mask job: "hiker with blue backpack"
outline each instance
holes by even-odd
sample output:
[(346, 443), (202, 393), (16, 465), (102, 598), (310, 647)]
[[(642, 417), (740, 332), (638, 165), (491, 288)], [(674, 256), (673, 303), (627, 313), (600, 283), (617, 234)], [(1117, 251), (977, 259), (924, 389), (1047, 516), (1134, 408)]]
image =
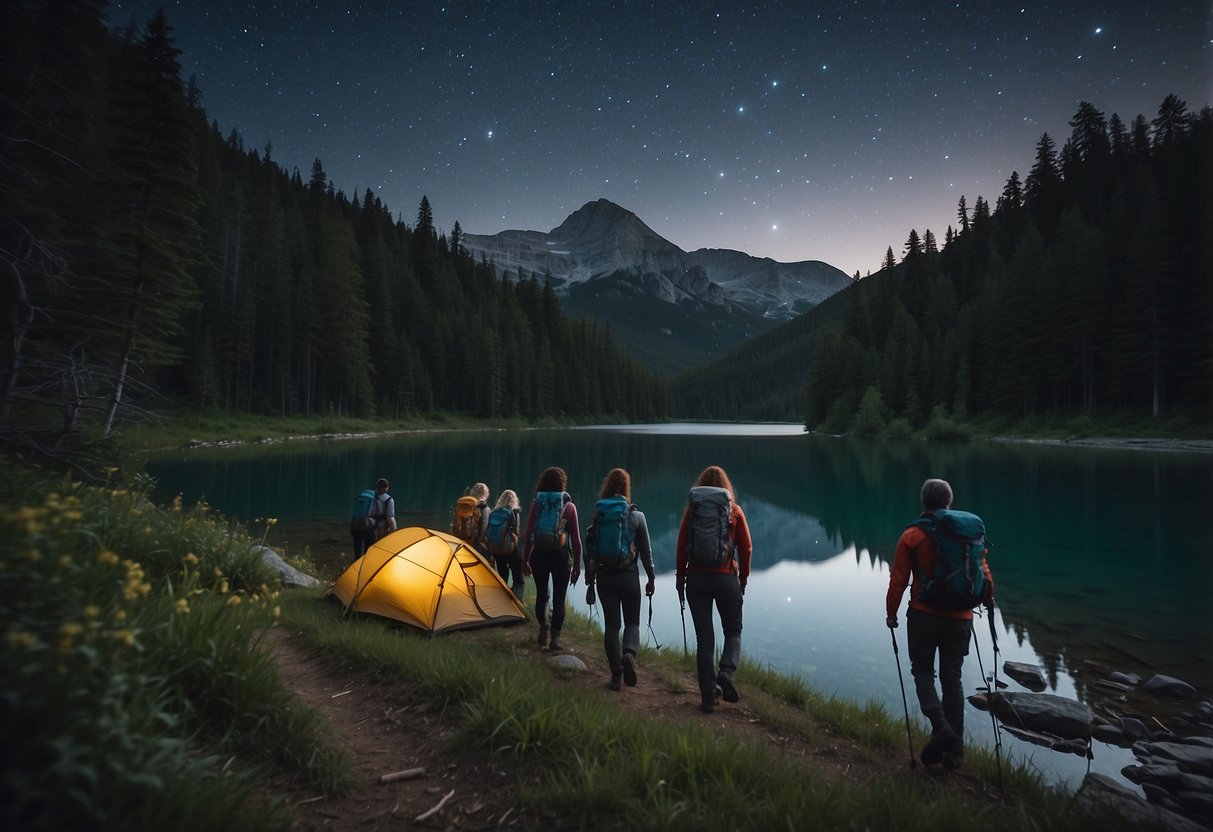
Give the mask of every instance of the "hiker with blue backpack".
[(397, 529), (396, 525), (394, 500), (388, 492), (390, 485), (387, 479), (379, 477), (374, 490), (368, 489), (359, 494), (352, 509), (351, 524), (351, 532), (353, 543), (353, 555), (355, 559), (362, 556), (378, 539)]
[[(676, 562), (676, 588), (683, 607), (690, 606), (696, 638), (697, 674), (703, 712), (712, 713), (722, 697), (728, 703), (737, 703), (740, 697), (733, 681), (740, 660), (743, 598), (750, 571), (752, 544), (745, 514), (736, 502), (734, 489), (725, 471), (718, 466), (710, 466), (702, 471), (690, 491), (678, 534)], [(719, 669), (715, 668), (715, 627), (713, 603), (719, 613), (724, 638), (719, 661)]]
[[(581, 571), (582, 547), (577, 510), (567, 490), (567, 475), (563, 469), (553, 465), (542, 472), (537, 483), (535, 495), (529, 510), (524, 537), (523, 574), (534, 576), (537, 596), (535, 610), (539, 628), (537, 643), (539, 647), (556, 653), (561, 650), (560, 635), (565, 616), (565, 606), (568, 587), (577, 582)], [(547, 607), (549, 599), (549, 581), (552, 607), (550, 629), (547, 618)]]
[[(604, 647), (611, 672), (610, 690), (619, 691), (623, 682), (630, 686), (637, 685), (636, 658), (639, 647), (641, 599), (638, 564), (643, 564), (648, 579), (643, 592), (650, 598), (654, 593), (655, 573), (646, 516), (631, 502), (631, 484), (629, 472), (621, 468), (614, 468), (606, 476), (601, 487), (593, 518), (586, 535), (585, 566), (588, 601), (596, 589), (603, 608), (604, 628)], [(624, 631), (621, 645), (620, 626)]]
[(520, 530), (520, 501), (515, 491), (506, 488), (500, 495), (485, 524), (484, 545), (492, 560), (499, 575), (510, 584), (515, 595), (520, 601), (523, 597), (525, 581), (522, 571), (521, 537)]
[[(982, 520), (969, 512), (951, 510), (953, 491), (946, 480), (932, 478), (925, 481), (920, 489), (921, 516), (904, 530), (896, 545), (886, 598), (886, 626), (892, 630), (898, 626), (897, 612), (908, 584), (911, 592), (906, 615), (908, 651), (913, 679), (921, 711), (931, 723), (933, 735), (919, 756), (926, 766), (942, 763), (947, 770), (961, 767), (964, 757), (964, 722), (965, 700), (962, 682), (962, 668), (972, 632), (973, 609), (983, 603), (991, 615), (994, 602), (993, 581), (985, 555), (988, 550)], [(942, 698), (935, 684), (935, 654), (939, 655), (939, 675)]]

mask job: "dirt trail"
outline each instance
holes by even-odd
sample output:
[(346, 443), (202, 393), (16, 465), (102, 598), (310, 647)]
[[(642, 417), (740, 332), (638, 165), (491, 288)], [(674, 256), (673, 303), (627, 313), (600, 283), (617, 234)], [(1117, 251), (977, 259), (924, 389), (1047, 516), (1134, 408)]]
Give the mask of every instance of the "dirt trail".
[[(300, 817), (300, 829), (355, 830), (399, 829), (402, 825), (436, 829), (528, 829), (561, 824), (558, 819), (518, 808), (512, 784), (529, 775), (508, 755), (467, 754), (454, 749), (454, 718), (431, 711), (422, 693), (406, 679), (390, 681), (366, 673), (335, 671), (301, 636), (276, 626), (267, 640), (287, 681), (301, 697), (325, 714), (353, 758), (359, 780), (348, 797), (328, 800), (312, 793), (294, 792), (285, 795)], [(744, 680), (738, 680), (743, 699), (736, 705), (723, 704), (711, 715), (700, 712), (693, 675), (671, 680), (657, 679), (638, 666), (638, 685), (625, 688), (613, 697), (618, 706), (654, 717), (702, 725), (773, 745), (790, 764), (810, 766), (822, 776), (862, 782), (878, 772), (902, 771), (911, 777), (904, 754), (891, 758), (872, 753), (850, 740), (820, 731), (814, 744), (771, 728), (746, 704)], [(578, 656), (590, 669), (563, 683), (574, 689), (606, 688), (608, 674), (600, 642), (581, 644), (565, 639), (565, 653)], [(510, 629), (520, 654), (543, 662), (548, 656), (533, 645), (531, 627), (523, 626)], [(950, 786), (976, 795), (983, 791), (979, 780), (959, 771), (943, 778)], [(380, 784), (381, 775), (423, 767), (424, 776)], [(441, 808), (421, 821), (416, 820), (441, 804)]]

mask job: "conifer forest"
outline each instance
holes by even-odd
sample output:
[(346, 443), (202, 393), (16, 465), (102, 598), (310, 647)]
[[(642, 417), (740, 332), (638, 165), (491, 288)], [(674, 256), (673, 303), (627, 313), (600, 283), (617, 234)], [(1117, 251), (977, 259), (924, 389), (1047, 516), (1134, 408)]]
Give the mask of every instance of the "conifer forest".
[(994, 415), (1008, 423), (1056, 413), (1116, 420), (1213, 421), (1213, 114), (1168, 95), (1153, 116), (1125, 121), (1082, 101), (1061, 144), (1045, 133), (1025, 177), (1014, 171), (995, 200), (960, 198), (955, 221), (942, 235), (911, 230), (901, 252), (886, 251), (884, 266), (797, 319), (751, 341), (731, 355), (669, 382), (624, 354), (603, 324), (567, 316), (545, 275), (498, 273), (493, 264), (467, 255), (460, 225), (440, 233), (426, 197), (407, 221), (368, 190), (348, 196), (331, 182), (318, 158), (306, 174), (278, 165), (271, 146), (247, 148), (237, 130), (224, 137), (202, 107), (203, 91), (181, 77), (180, 55), (164, 15), (115, 31), (96, 0), (19, 3), (0, 32), (5, 69), (0, 76), (0, 296), (5, 307), (0, 425), (67, 434), (87, 427), (103, 434), (152, 410), (172, 406), (262, 415), (384, 417), (448, 413), (483, 418), (653, 421), (676, 418), (803, 420), (808, 428), (873, 434), (896, 422), (917, 431), (940, 413), (959, 420)]

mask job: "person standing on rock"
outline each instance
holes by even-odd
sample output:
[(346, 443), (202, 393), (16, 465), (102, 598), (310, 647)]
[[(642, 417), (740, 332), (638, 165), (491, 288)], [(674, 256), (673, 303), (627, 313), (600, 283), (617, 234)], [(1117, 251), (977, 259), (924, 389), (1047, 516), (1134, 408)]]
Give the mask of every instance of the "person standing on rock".
[[(639, 582), (639, 565), (643, 564), (647, 577), (644, 594), (651, 598), (655, 585), (655, 571), (646, 516), (631, 501), (631, 477), (624, 468), (613, 468), (606, 476), (601, 487), (592, 522), (587, 532), (585, 558), (587, 601), (591, 604), (595, 586), (603, 608), (604, 630), (604, 648), (611, 673), (609, 688), (619, 692), (622, 683), (632, 686), (637, 685), (636, 660), (640, 639), (641, 589)], [(621, 625), (623, 632), (621, 646), (620, 633)]]
[[(920, 490), (921, 518), (904, 530), (896, 545), (886, 598), (886, 625), (891, 629), (898, 627), (897, 612), (906, 588), (910, 585), (910, 599), (906, 615), (908, 651), (915, 688), (921, 711), (932, 724), (932, 737), (919, 755), (926, 766), (941, 763), (950, 770), (963, 765), (964, 749), (963, 741), (965, 700), (962, 683), (962, 669), (972, 631), (972, 608), (984, 602), (991, 615), (994, 601), (992, 576), (983, 553), (980, 564), (984, 579), (984, 599), (977, 599), (966, 609), (931, 604), (922, 599), (924, 584), (935, 579), (936, 546), (930, 531), (938, 514), (950, 508), (954, 496), (949, 483), (932, 477), (924, 482)], [(939, 654), (939, 675), (942, 697), (935, 684), (935, 653)]]

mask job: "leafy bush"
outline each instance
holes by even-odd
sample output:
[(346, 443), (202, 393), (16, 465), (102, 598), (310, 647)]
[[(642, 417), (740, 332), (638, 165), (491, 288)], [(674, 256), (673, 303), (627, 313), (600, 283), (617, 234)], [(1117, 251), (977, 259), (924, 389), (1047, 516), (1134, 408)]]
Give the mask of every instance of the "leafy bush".
[(947, 415), (945, 409), (941, 405), (934, 408), (930, 421), (923, 430), (923, 435), (928, 439), (944, 441), (969, 441), (972, 437), (972, 432), (969, 427), (959, 424)]
[(255, 639), (279, 614), (274, 579), (254, 555), (248, 535), (211, 517), (206, 507), (156, 509), (145, 488), (92, 488), (68, 481), (47, 481), (22, 470), (5, 467), (0, 497), (0, 611), (5, 649), (0, 654), (0, 739), (8, 761), (0, 783), (0, 821), (7, 829), (123, 828), (140, 829), (286, 828), (288, 818), (272, 806), (250, 813), (245, 806), (255, 784), (250, 769), (226, 771), (216, 751), (258, 762), (275, 762), (323, 789), (338, 790), (348, 779), (348, 763), (292, 700), (269, 657), (255, 648)]

